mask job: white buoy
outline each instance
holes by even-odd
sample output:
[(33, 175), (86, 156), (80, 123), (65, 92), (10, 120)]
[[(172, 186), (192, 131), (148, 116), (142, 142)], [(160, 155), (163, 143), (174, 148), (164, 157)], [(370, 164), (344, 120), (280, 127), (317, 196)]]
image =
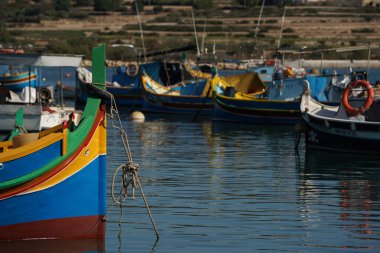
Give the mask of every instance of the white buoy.
[(132, 121), (137, 122), (143, 122), (145, 121), (145, 117), (143, 113), (139, 111), (135, 111), (130, 115), (130, 119), (131, 117)]

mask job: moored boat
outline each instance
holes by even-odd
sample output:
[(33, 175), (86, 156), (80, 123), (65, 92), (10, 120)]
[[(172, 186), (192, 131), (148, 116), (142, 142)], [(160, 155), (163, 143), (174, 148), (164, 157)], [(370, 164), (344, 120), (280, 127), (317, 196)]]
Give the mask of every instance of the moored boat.
[[(42, 86), (41, 76), (34, 73), (41, 73), (41, 67), (72, 66), (78, 67), (83, 57), (75, 55), (58, 55), (36, 54), (2, 54), (0, 57), (0, 65), (10, 64), (14, 68), (27, 65), (30, 71), (21, 74), (26, 75), (24, 84), (22, 85), (15, 82), (6, 83), (2, 83), (0, 87), (0, 102), (1, 106), (0, 113), (0, 119), (2, 123), (0, 126), (0, 134), (6, 134), (14, 128), (14, 118), (15, 114), (19, 109), (23, 110), (24, 118), (23, 123), (25, 128), (29, 131), (40, 131), (59, 124), (64, 120), (73, 112), (77, 121), (80, 117), (81, 112), (72, 107), (64, 107), (63, 104), (59, 105), (54, 99), (54, 87), (50, 87)], [(13, 77), (12, 74), (0, 77), (4, 80), (8, 77)]]
[(32, 87), (35, 88), (37, 85), (37, 76), (35, 72), (31, 71), (24, 71), (20, 72), (11, 72), (3, 73), (0, 77), (0, 84), (5, 87), (13, 91), (23, 91), (21, 90), (28, 87)]
[(197, 114), (204, 115), (211, 115), (211, 111), (213, 103), (212, 100), (212, 79), (194, 79), (186, 81), (176, 85), (168, 86), (164, 86), (145, 73), (142, 77), (143, 91), (143, 98), (144, 98), (142, 110), (147, 112), (158, 113), (192, 115), (193, 116)]
[[(106, 90), (111, 93), (115, 99), (118, 105), (125, 106), (129, 106), (133, 108), (140, 108), (143, 102), (142, 93), (142, 76), (144, 72), (156, 80), (159, 79), (166, 85), (177, 83), (183, 80), (181, 64), (176, 62), (172, 63), (151, 62), (142, 64), (133, 63), (125, 67), (119, 67), (115, 68), (110, 82), (107, 82)], [(84, 68), (78, 68), (77, 73), (79, 85), (79, 93), (78, 102), (85, 102), (88, 95), (88, 93), (86, 86), (86, 82), (91, 82), (91, 72)]]
[[(266, 124), (295, 124), (301, 120), (299, 106), (301, 96), (307, 84), (311, 86), (315, 97), (322, 93), (324, 85), (318, 85), (321, 83), (326, 84), (326, 82), (319, 80), (324, 77), (310, 76), (303, 78), (295, 78), (275, 80), (270, 86), (265, 85), (258, 77), (257, 81), (265, 92), (255, 93), (247, 89), (241, 93), (235, 90), (231, 90), (227, 92), (219, 93), (215, 94), (215, 103), (213, 113), (213, 120), (218, 121), (227, 121)], [(310, 82), (305, 83), (308, 79)]]
[(348, 85), (345, 90), (342, 97), (342, 103), (338, 106), (329, 106), (320, 103), (311, 97), (308, 91), (303, 95), (300, 107), (302, 115), (302, 120), (304, 125), (305, 141), (307, 147), (344, 151), (348, 151), (358, 153), (380, 153), (380, 136), (379, 132), (380, 126), (380, 102), (379, 97), (374, 89), (367, 81), (361, 80), (357, 80)]
[[(0, 240), (53, 239), (105, 238), (105, 225), (104, 218), (106, 211), (106, 131), (105, 104), (99, 92), (92, 92), (89, 96), (80, 122), (77, 126), (70, 120), (44, 131), (31, 134), (20, 134), (9, 140), (0, 143)], [(94, 84), (89, 87), (95, 91), (102, 90), (105, 82), (105, 47), (93, 48), (94, 68)]]
[(176, 85), (167, 87), (162, 85), (148, 76), (149, 75), (143, 75), (144, 98), (144, 102), (142, 110), (150, 112), (179, 114), (196, 116), (201, 115), (209, 117), (211, 116), (214, 105), (214, 94), (219, 93), (223, 91), (227, 92), (233, 89), (239, 94), (247, 91), (255, 93), (261, 93), (265, 91), (265, 86), (261, 83), (257, 83), (258, 77), (258, 73), (246, 73), (224, 77), (217, 75), (214, 69), (215, 75), (210, 79), (203, 79), (199, 78), (191, 79)]

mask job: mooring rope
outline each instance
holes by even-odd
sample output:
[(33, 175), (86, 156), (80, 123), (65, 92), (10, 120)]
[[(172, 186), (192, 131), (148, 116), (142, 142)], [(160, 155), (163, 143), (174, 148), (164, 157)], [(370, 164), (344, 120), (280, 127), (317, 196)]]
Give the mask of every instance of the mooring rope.
[[(157, 228), (152, 215), (145, 195), (139, 178), (137, 174), (138, 168), (139, 170), (139, 165), (134, 163), (132, 157), (127, 134), (126, 133), (122, 126), (121, 120), (118, 111), (115, 99), (111, 93), (108, 92), (111, 100), (111, 105), (109, 117), (110, 117), (112, 127), (118, 129), (120, 133), (120, 137), (127, 156), (127, 160), (126, 164), (120, 165), (115, 171), (113, 176), (112, 185), (111, 191), (114, 204), (120, 204), (125, 201), (128, 193), (128, 186), (132, 184), (132, 196), (134, 199), (134, 193), (137, 182), (138, 189), (139, 188), (145, 204), (146, 209), (153, 227), (156, 234), (157, 240), (159, 239), (158, 229)], [(122, 168), (122, 188), (119, 195), (116, 199), (114, 192), (115, 182), (116, 176)], [(115, 125), (113, 120), (114, 120), (115, 116), (119, 125)]]

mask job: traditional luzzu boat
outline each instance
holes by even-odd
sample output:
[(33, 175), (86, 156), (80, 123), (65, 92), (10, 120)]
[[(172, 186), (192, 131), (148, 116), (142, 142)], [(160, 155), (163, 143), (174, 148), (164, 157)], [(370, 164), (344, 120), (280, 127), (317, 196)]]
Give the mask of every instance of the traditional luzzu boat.
[(302, 115), (303, 127), (299, 128), (305, 133), (305, 143), (307, 147), (316, 148), (364, 153), (380, 153), (380, 136), (379, 132), (380, 126), (380, 97), (377, 95), (378, 91), (373, 88), (366, 80), (357, 80), (348, 85), (343, 93), (340, 106), (329, 106), (320, 103), (311, 97), (309, 90), (303, 95), (300, 107)]
[(144, 97), (142, 111), (153, 113), (180, 114), (195, 116), (198, 112), (201, 115), (211, 115), (212, 103), (212, 85), (210, 79), (195, 79), (171, 86), (164, 86), (145, 73), (142, 77), (143, 89), (143, 99)]
[(252, 89), (248, 86), (239, 92), (233, 88), (224, 89), (224, 90), (215, 94), (215, 101), (212, 119), (216, 121), (226, 121), (250, 123), (269, 124), (295, 124), (301, 121), (300, 109), (299, 108), (301, 96), (304, 91), (306, 83), (311, 86), (313, 96), (320, 97), (327, 83), (325, 77), (311, 76), (306, 76), (302, 78), (293, 78), (276, 80), (269, 86), (264, 84), (259, 77), (256, 80), (256, 86), (262, 87)]
[(71, 121), (66, 121), (62, 124), (38, 133), (18, 135), (9, 140), (0, 143), (0, 240), (57, 239), (104, 238), (105, 234), (106, 192), (106, 109), (100, 91), (104, 90), (105, 78), (105, 47), (101, 46), (93, 49), (93, 68), (94, 72), (92, 90), (99, 92), (90, 92), (80, 123), (75, 126)]
[(33, 71), (28, 71), (16, 72), (10, 71), (12, 72), (3, 73), (0, 77), (0, 81), (1, 85), (13, 91), (20, 91), (25, 88), (27, 87), (31, 87), (35, 88), (37, 85), (37, 76), (35, 72)]
[[(153, 78), (163, 80), (164, 85), (170, 85), (178, 82), (182, 80), (181, 68), (182, 68), (180, 63), (151, 62), (151, 63), (136, 64), (136, 62), (125, 67), (118, 67), (114, 68), (114, 72), (111, 81), (107, 83), (106, 89), (113, 95), (118, 105), (123, 106), (129, 106), (133, 108), (137, 108), (141, 107), (143, 102), (142, 93), (142, 78), (143, 73), (146, 73)], [(78, 68), (79, 91), (79, 96), (78, 98), (79, 102), (85, 102), (88, 94), (86, 83), (91, 81), (91, 72), (84, 68)]]
[(195, 116), (196, 115), (211, 116), (214, 103), (213, 96), (215, 92), (221, 92), (215, 88), (224, 89), (228, 87), (234, 87), (235, 90), (240, 91), (249, 88), (254, 92), (263, 92), (263, 87), (256, 85), (257, 75), (256, 73), (245, 73), (226, 77), (221, 77), (216, 74), (213, 78), (207, 79), (195, 78), (173, 86), (163, 86), (159, 83), (147, 75), (143, 75), (142, 79), (144, 91), (143, 95), (144, 97), (143, 111), (161, 113), (189, 115)]
[[(0, 75), (0, 84), (5, 87), (13, 91), (20, 91), (27, 87), (37, 87), (37, 76), (35, 72), (30, 69), (28, 71), (24, 71), (21, 67), (14, 68), (13, 66), (4, 66), (7, 68), (3, 68)], [(20, 55), (24, 54), (24, 50), (6, 49), (0, 49), (0, 54), (9, 55)]]

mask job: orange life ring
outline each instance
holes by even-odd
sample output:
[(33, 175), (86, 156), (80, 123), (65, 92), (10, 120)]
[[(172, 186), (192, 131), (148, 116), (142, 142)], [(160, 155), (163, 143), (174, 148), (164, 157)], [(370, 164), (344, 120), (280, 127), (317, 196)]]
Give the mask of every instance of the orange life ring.
[[(358, 80), (353, 83), (348, 85), (347, 86), (343, 93), (342, 97), (342, 101), (343, 105), (344, 106), (347, 113), (351, 116), (355, 116), (362, 113), (367, 110), (369, 109), (373, 102), (374, 96), (374, 92), (372, 87), (370, 83), (364, 80)], [(367, 92), (367, 99), (365, 103), (362, 107), (358, 108), (354, 107), (349, 104), (348, 97), (353, 88), (355, 88), (360, 87), (358, 86), (366, 88)]]
[(135, 77), (139, 72), (139, 67), (137, 63), (131, 63), (127, 66), (126, 73), (127, 75), (131, 77)]

